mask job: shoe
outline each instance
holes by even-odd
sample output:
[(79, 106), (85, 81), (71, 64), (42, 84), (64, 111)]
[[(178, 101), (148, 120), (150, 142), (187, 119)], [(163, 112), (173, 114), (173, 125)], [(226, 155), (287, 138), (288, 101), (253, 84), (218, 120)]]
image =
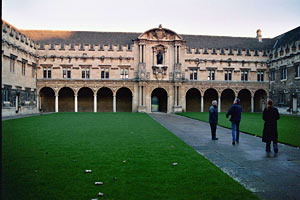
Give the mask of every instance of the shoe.
[(236, 140), (236, 143), (239, 143), (239, 140)]
[(232, 141), (232, 145), (235, 145), (235, 141)]
[(214, 138), (211, 140), (218, 140), (218, 138)]
[(266, 149), (266, 152), (268, 153), (272, 152), (268, 149)]
[(278, 153), (278, 148), (275, 148), (274, 151), (274, 153)]

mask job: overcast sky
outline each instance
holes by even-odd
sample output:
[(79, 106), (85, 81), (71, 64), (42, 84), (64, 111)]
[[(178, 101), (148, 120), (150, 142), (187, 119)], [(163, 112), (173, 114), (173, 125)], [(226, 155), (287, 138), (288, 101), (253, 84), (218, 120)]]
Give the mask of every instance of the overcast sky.
[(6, 20), (17, 28), (22, 29), (49, 30), (112, 31), (117, 32), (143, 32), (152, 28), (160, 26), (159, 24), (180, 34), (209, 35), (255, 37), (258, 27), (262, 30), (263, 37), (274, 37), (299, 26), (300, 24), (300, 0), (2, 0), (2, 19)]

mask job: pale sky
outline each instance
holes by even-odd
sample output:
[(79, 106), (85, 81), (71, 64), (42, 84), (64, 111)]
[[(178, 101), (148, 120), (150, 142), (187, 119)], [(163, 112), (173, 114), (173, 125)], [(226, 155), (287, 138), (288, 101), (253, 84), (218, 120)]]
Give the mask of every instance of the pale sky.
[(256, 30), (261, 28), (263, 38), (269, 38), (277, 36), (283, 33), (300, 26), (300, 0), (2, 0), (2, 18), (19, 29), (50, 30), (89, 31), (137, 32), (141, 33), (159, 26), (159, 24), (180, 34), (206, 35), (229, 36), (256, 37)]

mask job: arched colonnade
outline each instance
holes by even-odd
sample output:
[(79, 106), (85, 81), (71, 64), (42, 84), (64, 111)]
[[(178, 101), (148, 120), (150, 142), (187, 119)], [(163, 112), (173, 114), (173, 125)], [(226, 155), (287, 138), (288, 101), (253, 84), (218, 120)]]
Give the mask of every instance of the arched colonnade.
[[(117, 89), (116, 88), (102, 87), (95, 90), (89, 87), (83, 87), (77, 90), (77, 91), (69, 87), (62, 87), (56, 90), (48, 86), (40, 88), (39, 93), (39, 107), (41, 111), (48, 112), (132, 112), (135, 105), (133, 100), (134, 92), (129, 87), (121, 87)], [(240, 103), (244, 112), (260, 112), (264, 109), (267, 93), (264, 89), (258, 89), (255, 91), (251, 91), (247, 89), (234, 90), (230, 88), (226, 88), (221, 90), (217, 90), (214, 88), (201, 89), (194, 87), (186, 89), (185, 94), (184, 111), (189, 112), (207, 112), (211, 104), (212, 100), (217, 100), (219, 113), (220, 111), (226, 112), (232, 104), (236, 97), (240, 98), (241, 102)], [(151, 101), (150, 104), (151, 108), (149, 110), (152, 112), (169, 112), (169, 93), (168, 89), (161, 88), (157, 87), (150, 91), (149, 95)], [(174, 100), (174, 105), (179, 105), (180, 100)]]
[(188, 89), (185, 96), (186, 100), (186, 112), (208, 112), (210, 106), (213, 100), (218, 100), (218, 112), (227, 112), (231, 105), (232, 105), (235, 98), (240, 98), (240, 103), (242, 107), (244, 112), (259, 112), (263, 111), (267, 97), (267, 92), (263, 89), (259, 89), (254, 92), (252, 92), (248, 89), (245, 88), (238, 91), (234, 91), (233, 89), (227, 88), (222, 90), (218, 92), (215, 88), (209, 88), (205, 90), (201, 90), (197, 88), (193, 87)]

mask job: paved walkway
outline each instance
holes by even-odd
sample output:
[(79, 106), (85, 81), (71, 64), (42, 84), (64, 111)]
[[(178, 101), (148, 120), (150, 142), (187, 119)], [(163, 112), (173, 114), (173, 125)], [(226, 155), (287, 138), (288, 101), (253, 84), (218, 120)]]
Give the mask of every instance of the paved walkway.
[(2, 119), (3, 121), (13, 119), (23, 118), (28, 117), (41, 115), (46, 114), (50, 114), (54, 112), (44, 112), (42, 113), (27, 114), (13, 115), (15, 116), (8, 116), (2, 117)]
[(240, 135), (240, 142), (234, 146), (231, 143), (231, 130), (217, 126), (217, 133), (218, 141), (212, 141), (211, 139), (209, 123), (207, 123), (173, 114), (168, 114), (154, 113), (149, 116), (151, 116), (169, 130), (195, 149), (199, 153), (209, 160), (245, 187), (263, 199), (300, 199), (300, 149), (286, 145), (279, 144), (279, 152), (277, 156), (273, 153), (268, 155), (265, 151), (265, 143), (261, 143), (261, 138), (242, 133)]

